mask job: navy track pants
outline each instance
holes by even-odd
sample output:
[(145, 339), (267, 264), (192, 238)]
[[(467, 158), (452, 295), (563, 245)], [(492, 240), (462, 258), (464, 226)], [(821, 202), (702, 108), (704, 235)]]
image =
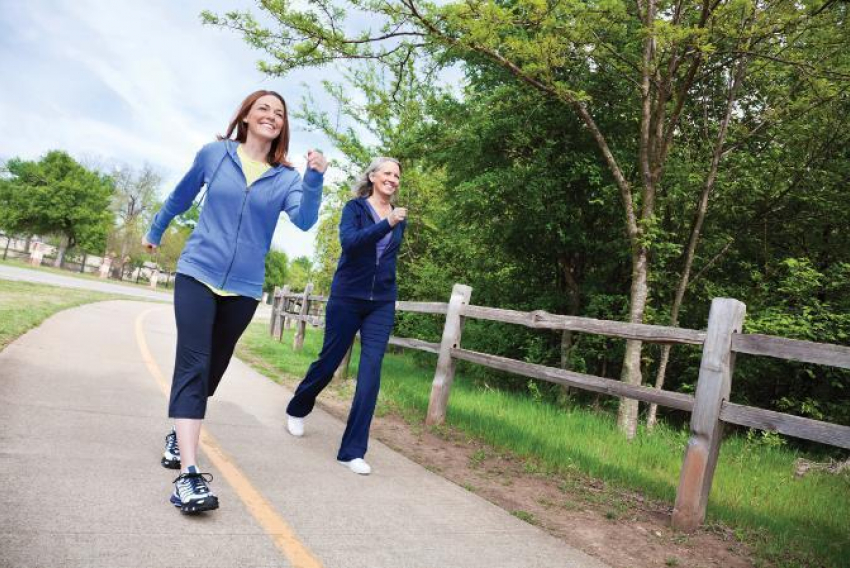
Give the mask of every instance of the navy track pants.
[(337, 458), (343, 462), (364, 457), (367, 450), (369, 431), (379, 392), (381, 364), (394, 323), (395, 301), (374, 301), (331, 296), (326, 307), (326, 322), (323, 346), (318, 359), (312, 363), (287, 408), (287, 414), (294, 417), (304, 417), (312, 411), (316, 398), (329, 383), (359, 329), (361, 340), (361, 353), (354, 398)]
[(223, 296), (215, 294), (204, 284), (189, 276), (178, 274), (175, 281), (174, 294), (174, 306), (177, 328), (177, 347), (169, 406), (169, 418), (203, 419), (205, 415), (208, 397), (213, 395), (231, 359), (236, 343), (251, 321), (259, 302), (253, 298), (242, 296)]

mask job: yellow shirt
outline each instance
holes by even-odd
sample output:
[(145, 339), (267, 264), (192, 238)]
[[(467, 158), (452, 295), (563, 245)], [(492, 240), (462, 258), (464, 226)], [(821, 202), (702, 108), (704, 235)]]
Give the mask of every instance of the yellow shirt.
[(243, 149), (243, 145), (240, 144), (237, 148), (237, 154), (241, 162), (244, 175), (248, 186), (250, 186), (261, 176), (268, 170), (270, 169), (270, 165), (264, 161), (256, 161), (249, 157)]
[[(240, 144), (237, 148), (237, 154), (242, 165), (243, 173), (246, 179), (247, 186), (250, 186), (270, 168), (269, 164), (264, 161), (258, 161), (254, 160), (247, 155), (243, 149), (243, 145)], [(234, 293), (219, 289), (207, 283), (203, 283), (216, 294), (222, 296), (234, 296), (239, 295)]]

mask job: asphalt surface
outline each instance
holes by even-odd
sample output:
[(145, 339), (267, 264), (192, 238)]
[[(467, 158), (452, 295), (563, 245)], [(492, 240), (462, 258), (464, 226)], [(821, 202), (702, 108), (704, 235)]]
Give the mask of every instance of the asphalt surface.
[(307, 418), (305, 437), (295, 438), (286, 433), (283, 419), (290, 392), (235, 359), (208, 409), (200, 466), (215, 476), (211, 486), (222, 503), (217, 511), (186, 517), (168, 503), (174, 472), (158, 464), (169, 423), (166, 417), (166, 396), (176, 338), (171, 307), (136, 301), (109, 301), (61, 312), (0, 351), (0, 568), (80, 567), (85, 568), (157, 567), (161, 566), (351, 568), (602, 568), (606, 566), (372, 440), (367, 458), (374, 468), (371, 476), (358, 476), (334, 461), (344, 424), (318, 409)]

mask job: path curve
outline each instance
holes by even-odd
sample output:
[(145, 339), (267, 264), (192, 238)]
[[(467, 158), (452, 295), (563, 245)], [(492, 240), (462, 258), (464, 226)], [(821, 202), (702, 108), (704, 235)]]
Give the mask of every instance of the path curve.
[[(222, 502), (220, 510), (195, 517), (183, 516), (166, 502), (174, 472), (161, 468), (158, 461), (167, 427), (166, 398), (159, 382), (171, 375), (176, 332), (170, 307), (135, 301), (112, 301), (93, 304), (59, 313), (0, 352), (0, 564), (4, 568), (62, 567), (109, 568), (195, 565), (207, 567), (448, 568), (606, 568), (604, 564), (576, 550), (475, 495), (437, 476), (373, 439), (368, 458), (375, 472), (369, 477), (356, 476), (336, 463), (335, 456), (344, 425), (318, 408), (308, 419), (306, 436), (297, 440), (285, 432), (282, 418), (291, 393), (235, 359), (210, 406), (206, 424), (208, 453), (201, 454), (201, 467), (216, 476), (212, 486)], [(228, 467), (245, 476), (236, 482)], [(284, 524), (262, 520), (268, 514)]]

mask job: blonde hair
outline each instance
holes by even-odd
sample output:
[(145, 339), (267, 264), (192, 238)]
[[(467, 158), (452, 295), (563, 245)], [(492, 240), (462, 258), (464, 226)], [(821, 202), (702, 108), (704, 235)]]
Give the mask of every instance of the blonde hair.
[(352, 190), (355, 197), (370, 197), (373, 191), (373, 185), (369, 175), (375, 172), (384, 164), (388, 162), (395, 163), (399, 169), (400, 174), (403, 168), (397, 159), (389, 157), (375, 157), (366, 170), (360, 175), (352, 186)]

